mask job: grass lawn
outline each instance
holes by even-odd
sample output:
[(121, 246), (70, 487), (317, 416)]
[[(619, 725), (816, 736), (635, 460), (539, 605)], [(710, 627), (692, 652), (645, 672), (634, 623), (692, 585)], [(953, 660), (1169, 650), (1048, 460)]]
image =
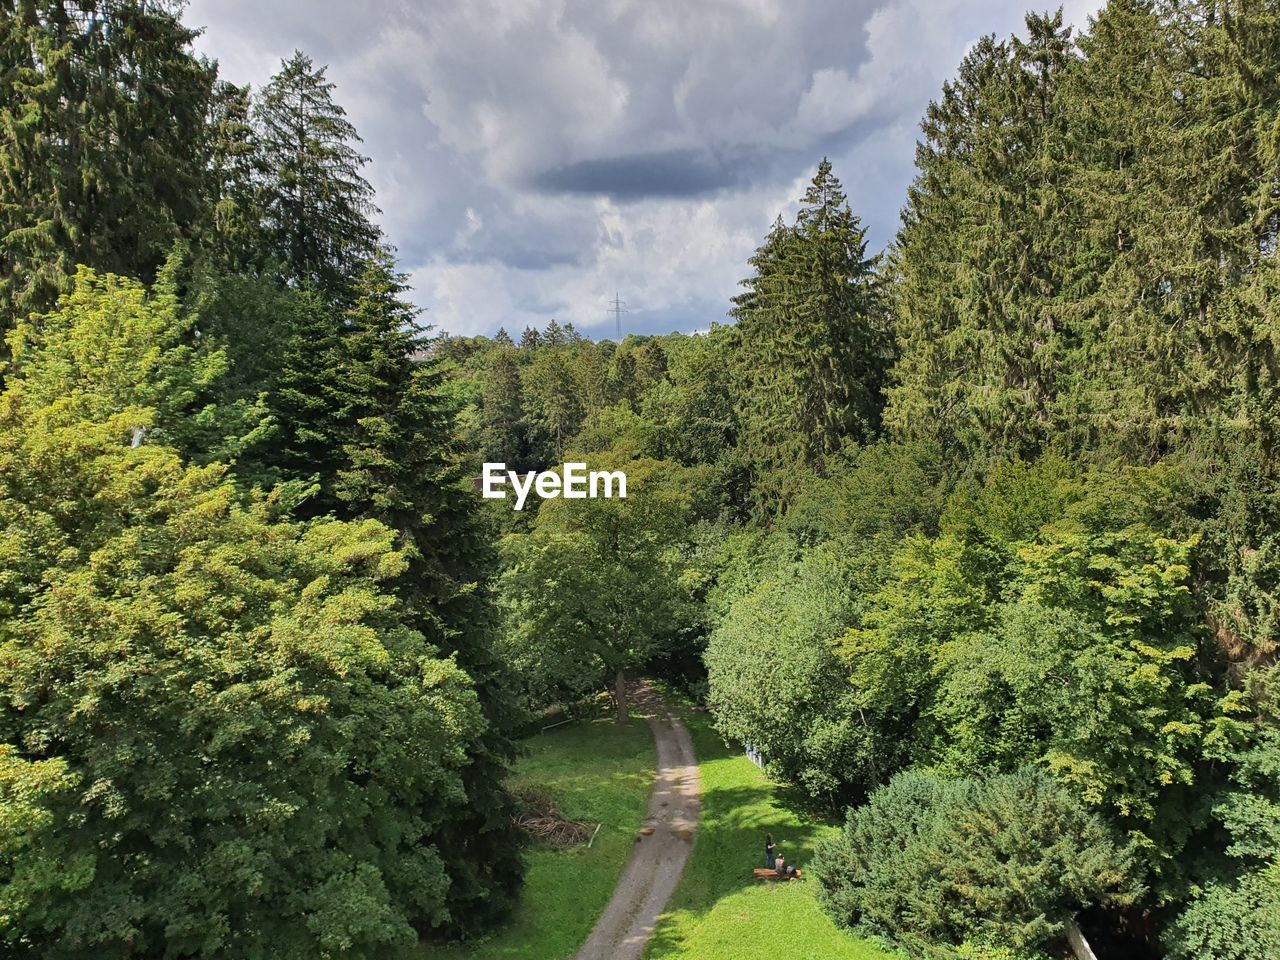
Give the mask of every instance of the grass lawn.
[(812, 880), (768, 883), (751, 879), (751, 868), (763, 865), (764, 835), (772, 831), (779, 853), (803, 869), (811, 857), (816, 839), (836, 828), (811, 821), (781, 804), (777, 789), (751, 761), (725, 747), (705, 715), (683, 711), (698, 755), (703, 795), (701, 818), (693, 852), (680, 886), (646, 953), (647, 960), (778, 960), (889, 960), (893, 955), (870, 943), (855, 939), (833, 925), (816, 904)]
[(520, 761), (511, 782), (515, 789), (533, 785), (550, 791), (565, 818), (603, 824), (590, 849), (583, 845), (563, 850), (531, 846), (526, 853), (527, 872), (519, 906), (511, 922), (487, 939), (456, 947), (425, 946), (421, 955), (448, 960), (561, 960), (572, 957), (597, 920), (609, 898), (628, 857), (643, 816), (655, 772), (656, 756), (648, 724), (636, 718), (624, 728), (609, 719), (577, 722), (542, 733), (525, 742), (529, 752)]

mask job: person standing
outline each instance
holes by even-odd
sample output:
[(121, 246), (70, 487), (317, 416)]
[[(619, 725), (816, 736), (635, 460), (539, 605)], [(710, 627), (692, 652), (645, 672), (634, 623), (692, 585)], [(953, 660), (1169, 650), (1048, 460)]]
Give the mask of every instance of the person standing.
[(774, 869), (775, 865), (775, 845), (771, 833), (767, 833), (765, 845), (765, 864), (767, 869)]

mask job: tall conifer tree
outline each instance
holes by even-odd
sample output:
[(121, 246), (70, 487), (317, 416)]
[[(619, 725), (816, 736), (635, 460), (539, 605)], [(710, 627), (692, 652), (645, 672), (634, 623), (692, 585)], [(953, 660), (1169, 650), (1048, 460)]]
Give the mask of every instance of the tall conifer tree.
[(515, 348), (508, 346), (492, 352), (488, 360), (481, 411), (483, 454), (485, 460), (506, 462), (512, 469), (523, 465), (527, 446), (527, 424), (523, 405), (520, 369)]
[(177, 239), (196, 236), (206, 221), (208, 152), (206, 117), (216, 68), (192, 54), (193, 31), (178, 21), (179, 4), (137, 0), (0, 0), (0, 315), (0, 329), (17, 317), (47, 307), (67, 288), (77, 263), (150, 281)]
[(211, 165), (211, 201), (213, 208), (212, 243), (220, 261), (228, 268), (242, 271), (261, 267), (263, 258), (263, 202), (264, 157), (253, 128), (250, 89), (221, 81), (215, 88), (210, 107)]
[(266, 243), (284, 280), (313, 287), (332, 302), (346, 303), (363, 261), (374, 255), (381, 235), (371, 218), (377, 213), (372, 188), (361, 173), (368, 160), (357, 151), (360, 137), (333, 96), (334, 85), (307, 55), (296, 51), (260, 93), (254, 114), (266, 177), (265, 191)]
[(453, 410), (440, 390), (445, 368), (437, 361), (425, 359), (425, 331), (416, 323), (417, 310), (404, 300), (405, 283), (388, 251), (382, 249), (366, 262), (350, 291), (352, 304), (335, 324), (331, 310), (317, 301), (288, 347), (276, 397), (280, 456), (274, 464), (285, 480), (319, 479), (318, 487), (299, 509), (304, 516), (334, 515), (347, 520), (376, 519), (397, 532), (410, 566), (396, 589), (408, 621), (460, 664), (472, 678), (489, 727), (470, 755), (464, 775), (466, 794), (446, 819), (440, 847), (450, 851), (449, 929), (462, 933), (481, 927), (507, 906), (519, 882), (520, 871), (502, 778), (514, 753), (510, 738), (514, 724), (505, 670), (491, 651), (494, 616), (484, 582), (492, 559), (476, 525), (465, 463), (454, 445)]
[(735, 298), (733, 313), (742, 332), (741, 360), (746, 387), (742, 406), (747, 451), (764, 483), (765, 498), (777, 496), (776, 484), (799, 467), (821, 469), (824, 459), (848, 440), (863, 442), (879, 431), (883, 377), (890, 358), (890, 342), (874, 269), (876, 261), (866, 255), (865, 229), (849, 207), (841, 185), (824, 158), (804, 198), (794, 226), (785, 226), (780, 218), (751, 262), (756, 274), (742, 283), (747, 291)]
[(1055, 90), (1074, 62), (1073, 47), (1060, 15), (1027, 18), (1027, 40), (983, 38), (963, 60), (957, 79), (944, 85), (942, 98), (929, 106), (916, 159), (918, 169), (891, 258), (894, 319), (902, 356), (896, 367), (886, 418), (897, 434), (937, 442), (959, 462), (972, 455), (996, 451), (1034, 455), (1052, 432), (1064, 356), (1073, 342), (1056, 301), (1062, 231), (1061, 158), (1054, 153), (1062, 118)]

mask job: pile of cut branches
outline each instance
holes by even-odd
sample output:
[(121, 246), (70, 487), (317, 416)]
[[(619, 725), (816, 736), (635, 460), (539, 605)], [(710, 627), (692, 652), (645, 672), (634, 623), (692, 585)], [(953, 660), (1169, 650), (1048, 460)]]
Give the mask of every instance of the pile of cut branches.
[(513, 817), (513, 823), (532, 840), (557, 847), (567, 847), (583, 843), (588, 839), (592, 826), (584, 822), (567, 820), (558, 810), (549, 794), (537, 788), (529, 788), (515, 793), (520, 805)]

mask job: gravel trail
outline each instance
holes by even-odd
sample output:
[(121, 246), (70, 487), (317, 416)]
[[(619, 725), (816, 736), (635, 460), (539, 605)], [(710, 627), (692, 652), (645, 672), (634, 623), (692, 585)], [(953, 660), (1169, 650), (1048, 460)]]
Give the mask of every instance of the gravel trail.
[(646, 818), (629, 860), (602, 915), (577, 954), (575, 960), (639, 960), (660, 917), (679, 882), (692, 848), (700, 806), (700, 782), (694, 749), (688, 731), (657, 694), (645, 685), (637, 685), (633, 690), (635, 713), (645, 714), (655, 740), (657, 756), (657, 775), (649, 800)]

